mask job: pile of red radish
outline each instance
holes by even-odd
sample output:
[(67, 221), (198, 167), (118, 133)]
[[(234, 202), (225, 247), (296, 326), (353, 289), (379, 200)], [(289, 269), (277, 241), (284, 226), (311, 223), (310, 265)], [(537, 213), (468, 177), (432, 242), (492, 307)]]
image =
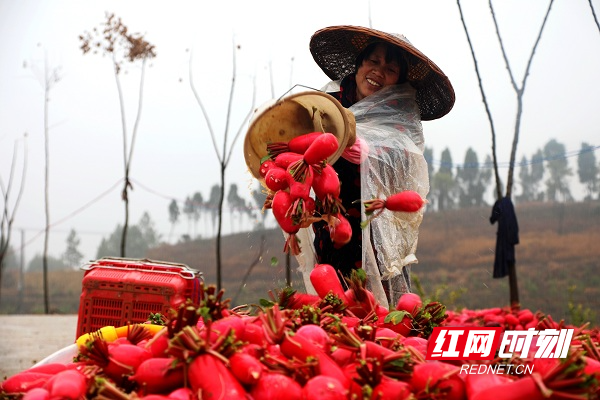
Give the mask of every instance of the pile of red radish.
[(195, 400), (199, 399), (292, 400), (350, 399), (367, 400), (402, 399), (571, 399), (596, 398), (599, 391), (600, 365), (598, 348), (599, 334), (597, 329), (577, 328), (567, 359), (512, 359), (511, 363), (533, 364), (535, 373), (522, 375), (468, 375), (460, 373), (460, 365), (469, 361), (427, 361), (425, 357), (430, 331), (437, 326), (501, 326), (506, 329), (524, 329), (529, 326), (541, 329), (567, 327), (540, 313), (506, 308), (471, 311), (451, 312), (438, 302), (423, 301), (417, 294), (404, 294), (392, 310), (381, 307), (364, 285), (366, 280), (359, 269), (342, 287), (332, 266), (321, 264), (315, 266), (311, 279), (318, 295), (307, 295), (288, 288), (271, 293), (270, 300), (261, 300), (260, 305), (231, 308), (222, 291), (202, 286), (200, 304), (186, 303), (165, 318), (165, 326), (152, 336), (142, 325), (130, 325), (126, 336), (110, 342), (98, 333), (90, 334), (72, 363), (40, 365), (7, 378), (0, 386), (0, 399), (164, 399)]
[[(288, 237), (284, 246), (284, 252), (290, 252), (295, 255), (299, 254), (300, 250), (296, 235), (301, 228), (310, 226), (314, 221), (323, 220), (328, 223), (331, 239), (335, 247), (339, 248), (350, 241), (352, 234), (352, 228), (344, 215), (345, 211), (340, 198), (340, 183), (337, 173), (328, 161), (339, 149), (338, 139), (332, 133), (312, 132), (295, 137), (288, 142), (275, 142), (266, 144), (268, 156), (262, 162), (259, 171), (268, 192), (263, 208), (271, 209), (275, 218), (283, 231), (287, 233)], [(376, 217), (384, 208), (393, 211), (417, 212), (426, 203), (417, 192), (404, 191), (384, 199), (372, 199), (364, 202), (366, 214)]]

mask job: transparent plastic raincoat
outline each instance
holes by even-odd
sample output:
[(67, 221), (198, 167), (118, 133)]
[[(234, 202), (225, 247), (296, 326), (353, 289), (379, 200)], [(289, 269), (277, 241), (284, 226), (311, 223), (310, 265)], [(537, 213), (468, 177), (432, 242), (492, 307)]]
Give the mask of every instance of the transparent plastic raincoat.
[[(361, 200), (367, 200), (377, 198), (383, 199), (390, 195), (406, 190), (413, 190), (425, 198), (429, 190), (429, 181), (427, 164), (423, 155), (424, 141), (419, 109), (415, 99), (415, 91), (408, 83), (386, 87), (356, 103), (349, 108), (354, 114), (356, 121), (356, 136), (364, 143), (361, 147), (363, 163), (361, 167)], [(415, 213), (395, 212), (386, 210), (371, 220), (363, 229), (363, 268), (367, 274), (369, 288), (383, 306), (394, 305), (402, 294), (410, 291), (410, 266), (418, 262), (416, 255), (419, 227), (423, 217), (423, 209)], [(308, 293), (315, 293), (308, 277), (316, 261), (311, 229), (302, 229), (298, 235), (301, 242), (302, 252), (297, 257)], [(333, 91), (336, 81), (326, 86), (325, 91)], [(362, 221), (367, 218), (363, 212)]]

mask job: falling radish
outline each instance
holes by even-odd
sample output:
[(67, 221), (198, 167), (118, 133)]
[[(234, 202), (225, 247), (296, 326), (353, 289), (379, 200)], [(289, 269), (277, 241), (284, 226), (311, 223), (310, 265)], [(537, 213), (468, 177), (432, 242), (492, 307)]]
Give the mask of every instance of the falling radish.
[(396, 212), (404, 212), (413, 213), (419, 211), (428, 201), (424, 199), (417, 192), (410, 190), (406, 190), (391, 195), (384, 199), (374, 199), (363, 201), (366, 215), (370, 217), (367, 220), (363, 222), (363, 226), (371, 220), (381, 214), (385, 210)]

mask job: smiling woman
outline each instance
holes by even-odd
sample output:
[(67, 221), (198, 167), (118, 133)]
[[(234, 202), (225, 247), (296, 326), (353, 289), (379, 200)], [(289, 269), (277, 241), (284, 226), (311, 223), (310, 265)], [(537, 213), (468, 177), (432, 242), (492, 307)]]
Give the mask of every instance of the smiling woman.
[(357, 87), (356, 92), (357, 100), (361, 100), (366, 97), (384, 87), (405, 82), (407, 67), (399, 48), (385, 43), (373, 43), (366, 48), (358, 57), (356, 63), (356, 71), (355, 78)]
[(341, 275), (340, 279), (350, 276), (353, 269), (363, 268), (369, 278), (368, 284), (382, 305), (394, 304), (402, 293), (411, 292), (410, 266), (418, 261), (415, 255), (419, 228), (423, 214), (423, 208), (413, 213), (386, 213), (368, 223), (361, 203), (382, 196), (390, 196), (403, 191), (413, 191), (424, 199), (429, 191), (428, 167), (423, 154), (424, 142), (421, 121), (441, 118), (451, 110), (454, 104), (454, 90), (448, 78), (430, 59), (417, 49), (403, 36), (357, 26), (342, 25), (321, 29), (311, 37), (310, 50), (317, 64), (334, 82), (325, 88), (355, 115), (357, 140), (333, 165), (341, 184), (340, 197), (342, 206), (339, 212), (349, 221), (352, 232), (349, 242), (343, 245), (336, 244), (332, 237), (337, 227), (329, 222), (321, 221), (314, 223), (314, 250), (303, 251), (299, 261), (305, 274), (315, 264), (310, 255), (316, 254), (316, 262), (332, 265)]

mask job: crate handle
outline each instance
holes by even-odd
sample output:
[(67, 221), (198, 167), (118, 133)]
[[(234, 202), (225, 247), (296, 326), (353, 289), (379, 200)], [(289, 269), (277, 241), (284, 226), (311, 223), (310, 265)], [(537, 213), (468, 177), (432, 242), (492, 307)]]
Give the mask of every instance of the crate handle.
[[(152, 271), (164, 274), (169, 274), (178, 275), (185, 279), (193, 279), (201, 277), (202, 273), (192, 269), (188, 267), (183, 267), (180, 271), (176, 272), (172, 271), (167, 271), (156, 269), (152, 269)], [(126, 271), (131, 271), (148, 272), (150, 269), (136, 268), (132, 268), (122, 267), (110, 265), (96, 265), (93, 263), (88, 263), (81, 266), (80, 269), (85, 271), (89, 271), (95, 268), (100, 267), (106, 269), (110, 269)]]

